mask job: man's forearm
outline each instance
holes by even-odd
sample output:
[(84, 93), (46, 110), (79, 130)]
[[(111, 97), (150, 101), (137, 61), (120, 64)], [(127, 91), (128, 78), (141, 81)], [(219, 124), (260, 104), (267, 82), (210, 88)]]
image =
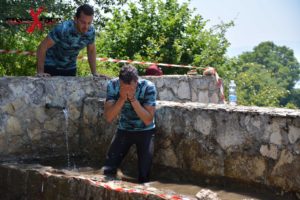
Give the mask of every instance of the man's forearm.
[(141, 105), (139, 101), (135, 99), (135, 100), (132, 101), (131, 104), (139, 118), (143, 121), (145, 125), (148, 125), (152, 123), (153, 122), (153, 118), (154, 116)]
[(47, 50), (55, 44), (53, 40), (49, 37), (46, 37), (40, 44), (38, 47), (37, 52), (37, 73), (40, 74), (44, 74), (44, 66), (46, 55)]
[(111, 102), (106, 102), (105, 104), (104, 111), (104, 115), (107, 121), (110, 123), (116, 118), (121, 111), (122, 107), (123, 107), (126, 100), (124, 99), (119, 98), (114, 104), (109, 103)]
[(92, 47), (88, 49), (88, 60), (90, 67), (91, 72), (93, 75), (97, 74), (96, 67), (96, 48), (94, 47)]
[(46, 50), (40, 46), (39, 47), (37, 51), (37, 73), (44, 73), (44, 66), (46, 54)]

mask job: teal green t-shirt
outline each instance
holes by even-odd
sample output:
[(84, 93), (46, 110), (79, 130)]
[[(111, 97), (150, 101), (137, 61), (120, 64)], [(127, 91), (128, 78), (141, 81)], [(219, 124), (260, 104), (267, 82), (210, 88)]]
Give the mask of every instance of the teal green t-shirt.
[(55, 43), (52, 47), (47, 50), (46, 54), (45, 65), (50, 66), (57, 69), (72, 69), (76, 68), (76, 62), (79, 51), (88, 45), (94, 43), (95, 39), (95, 32), (94, 27), (90, 26), (87, 32), (83, 34), (79, 33), (76, 29), (75, 24), (73, 20), (68, 20), (70, 21), (65, 21), (55, 27), (47, 36), (52, 39)]
[[(154, 128), (155, 128), (154, 118), (153, 121), (150, 125), (146, 126), (143, 122), (138, 116), (131, 105), (130, 102), (126, 101), (121, 111), (118, 128), (121, 130), (132, 131), (137, 131), (150, 130)], [(143, 79), (139, 79), (135, 95), (136, 99), (139, 101), (142, 106), (148, 105), (149, 106), (156, 106), (156, 99), (157, 93), (155, 85), (151, 82), (147, 80)], [(116, 101), (119, 99), (120, 85), (119, 78), (115, 78), (115, 79), (110, 80), (107, 86), (107, 94), (106, 101)]]

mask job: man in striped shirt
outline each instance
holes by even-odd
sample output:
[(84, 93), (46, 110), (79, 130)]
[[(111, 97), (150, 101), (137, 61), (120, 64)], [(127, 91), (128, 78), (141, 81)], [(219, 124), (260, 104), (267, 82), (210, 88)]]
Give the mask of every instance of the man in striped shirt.
[(77, 64), (76, 66), (77, 57), (81, 49), (87, 47), (88, 60), (92, 75), (98, 76), (96, 69), (96, 57), (95, 34), (95, 30), (92, 24), (94, 12), (93, 8), (89, 4), (85, 4), (77, 8), (76, 14), (73, 20), (64, 21), (56, 26), (41, 43), (38, 48), (37, 53), (37, 76), (43, 77), (48, 76), (76, 76)]
[(115, 175), (123, 159), (132, 145), (136, 144), (137, 149), (139, 173), (138, 182), (143, 183), (149, 181), (149, 177), (154, 147), (154, 141), (155, 125), (154, 120), (157, 92), (154, 84), (146, 79), (139, 79), (137, 69), (130, 65), (124, 65), (119, 74), (119, 78), (113, 79), (108, 83), (106, 100), (104, 108), (104, 115), (107, 121), (111, 122), (120, 115), (117, 132), (114, 137), (108, 152), (103, 169), (105, 175)]

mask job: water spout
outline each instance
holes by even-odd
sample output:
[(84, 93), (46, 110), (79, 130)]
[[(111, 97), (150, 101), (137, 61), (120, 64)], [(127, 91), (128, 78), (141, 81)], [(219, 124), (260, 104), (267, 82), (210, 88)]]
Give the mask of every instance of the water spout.
[(51, 108), (63, 110), (67, 108), (65, 106), (57, 105), (49, 103), (46, 103), (45, 106), (45, 108), (50, 109)]

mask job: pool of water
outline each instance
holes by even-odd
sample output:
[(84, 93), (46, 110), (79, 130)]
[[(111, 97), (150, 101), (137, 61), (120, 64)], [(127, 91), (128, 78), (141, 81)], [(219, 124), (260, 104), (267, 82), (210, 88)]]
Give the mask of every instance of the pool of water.
[[(59, 162), (56, 158), (50, 162), (40, 162), (41, 164), (34, 165), (25, 163), (12, 164), (13, 169), (27, 170), (40, 169), (41, 173), (63, 176), (69, 178), (79, 177), (91, 181), (91, 183), (96, 184), (109, 187), (122, 188), (134, 188), (161, 194), (177, 195), (189, 199), (196, 199), (195, 196), (200, 190), (209, 190), (217, 195), (219, 199), (224, 200), (288, 200), (298, 199), (297, 198), (296, 194), (288, 193), (284, 193), (279, 190), (270, 189), (262, 186), (245, 184), (222, 178), (203, 177), (203, 176), (191, 174), (180, 170), (154, 166), (153, 168), (151, 178), (151, 182), (141, 185), (137, 184), (137, 179), (136, 166), (132, 164), (123, 165), (116, 178), (117, 179), (106, 179), (101, 170), (102, 162), (81, 161), (75, 161), (71, 159), (71, 164), (69, 168), (69, 163), (64, 160)], [(2, 175), (3, 180), (8, 178)], [(26, 185), (29, 180), (23, 181)], [(9, 164), (5, 164), (6, 167)]]

